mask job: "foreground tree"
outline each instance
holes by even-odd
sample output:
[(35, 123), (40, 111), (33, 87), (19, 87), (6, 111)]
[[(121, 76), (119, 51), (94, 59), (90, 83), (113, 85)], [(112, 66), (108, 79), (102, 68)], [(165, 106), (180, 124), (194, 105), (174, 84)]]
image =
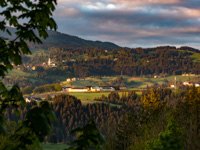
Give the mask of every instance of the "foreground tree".
[[(27, 42), (33, 42), (38, 44), (42, 43), (39, 37), (46, 38), (48, 37), (47, 29), (52, 29), (56, 30), (57, 27), (55, 22), (52, 17), (52, 12), (55, 10), (56, 0), (34, 0), (36, 1), (28, 0), (0, 0), (0, 17), (4, 19), (0, 23), (0, 30), (7, 33), (11, 38), (6, 40), (4, 37), (0, 37), (0, 79), (4, 78), (9, 69), (10, 70), (13, 69), (13, 65), (17, 66), (22, 64), (22, 55), (31, 53), (28, 47)], [(49, 102), (42, 102), (39, 106), (32, 109), (27, 113), (25, 119), (17, 129), (15, 130), (13, 135), (8, 138), (13, 141), (15, 141), (7, 145), (1, 149), (30, 149), (39, 148), (39, 142), (43, 141), (45, 136), (50, 133), (51, 125), (51, 121), (55, 119), (54, 115), (48, 103)], [(18, 108), (20, 103), (24, 108), (26, 105), (25, 101), (18, 86), (14, 85), (9, 91), (0, 80), (0, 135), (8, 136), (6, 132), (5, 126), (7, 125), (6, 119), (4, 113), (8, 107), (12, 107), (15, 111), (16, 115), (19, 116)], [(14, 27), (15, 32), (16, 33), (12, 34), (7, 26)]]
[(200, 142), (200, 130), (199, 132), (200, 126), (200, 88), (196, 88), (194, 87), (187, 92), (186, 93), (184, 97), (184, 101), (177, 104), (176, 107), (174, 111), (174, 115), (177, 121), (177, 122), (181, 128), (182, 137), (184, 137), (184, 144), (183, 142), (184, 149), (188, 149), (193, 150), (200, 149), (199, 140)]
[(132, 112), (128, 112), (130, 113), (125, 114), (120, 121), (120, 122), (117, 128), (116, 135), (115, 144), (114, 149), (117, 150), (126, 150), (131, 146), (133, 146), (136, 142), (141, 130), (139, 124), (139, 122), (137, 116)]
[(84, 127), (80, 128), (76, 128), (76, 129), (72, 131), (72, 134), (77, 133), (78, 135), (78, 132), (80, 136), (78, 136), (78, 138), (71, 143), (76, 145), (74, 148), (74, 146), (67, 149), (68, 150), (89, 150), (91, 149), (100, 150), (102, 149), (101, 145), (104, 144), (105, 141), (103, 137), (100, 133), (97, 127), (96, 126), (95, 122), (92, 120), (90, 120)]
[(147, 150), (183, 150), (182, 138), (181, 137), (180, 129), (176, 123), (175, 119), (173, 118), (169, 118), (167, 127), (165, 131), (160, 133), (158, 139), (152, 140), (147, 142), (146, 149)]

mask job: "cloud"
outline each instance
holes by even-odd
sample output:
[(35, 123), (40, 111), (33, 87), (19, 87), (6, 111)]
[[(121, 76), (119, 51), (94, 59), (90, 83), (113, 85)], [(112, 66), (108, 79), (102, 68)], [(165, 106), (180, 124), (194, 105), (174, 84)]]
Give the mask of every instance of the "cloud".
[(58, 30), (61, 32), (68, 33), (74, 35), (80, 36), (80, 37), (93, 40), (110, 41), (123, 46), (140, 46), (147, 47), (153, 45), (162, 45), (166, 44), (173, 45), (181, 45), (192, 44), (197, 46), (200, 40), (198, 36), (200, 32), (199, 23), (200, 25), (200, 5), (199, 0), (169, 0), (167, 1), (159, 0), (88, 0), (58, 0), (58, 5), (54, 15), (58, 25)]

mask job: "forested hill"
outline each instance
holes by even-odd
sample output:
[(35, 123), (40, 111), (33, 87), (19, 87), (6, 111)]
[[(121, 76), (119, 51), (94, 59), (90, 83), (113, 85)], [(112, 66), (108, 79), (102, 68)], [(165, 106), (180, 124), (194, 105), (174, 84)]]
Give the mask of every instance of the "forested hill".
[(49, 36), (48, 39), (42, 41), (45, 43), (42, 45), (49, 47), (53, 46), (58, 47), (98, 47), (100, 48), (112, 50), (113, 49), (117, 49), (121, 48), (117, 45), (110, 42), (93, 41), (85, 40), (80, 38), (76, 36), (72, 36), (67, 34), (65, 34), (58, 32), (48, 31)]
[[(80, 38), (76, 36), (72, 36), (67, 34), (65, 34), (58, 32), (52, 31), (48, 31), (48, 33), (49, 37), (46, 39), (44, 40), (43, 38), (43, 44), (41, 45), (37, 45), (30, 43), (29, 42), (29, 46), (37, 48), (38, 47), (45, 49), (49, 49), (48, 48), (53, 46), (54, 47), (62, 48), (75, 47), (96, 47), (104, 49), (112, 50), (113, 49), (118, 49), (121, 47), (113, 43), (109, 42), (94, 41), (86, 40)], [(0, 36), (6, 38), (10, 39), (14, 39), (15, 38), (14, 34), (16, 30), (14, 28), (8, 27), (6, 28), (9, 29), (13, 36), (9, 36), (7, 33), (0, 31)]]

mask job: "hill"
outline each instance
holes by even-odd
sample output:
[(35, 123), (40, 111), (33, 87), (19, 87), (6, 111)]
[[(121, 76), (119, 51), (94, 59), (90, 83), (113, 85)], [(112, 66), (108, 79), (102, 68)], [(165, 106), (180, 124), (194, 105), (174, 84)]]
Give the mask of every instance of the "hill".
[[(37, 48), (38, 47), (45, 49), (49, 49), (48, 48), (53, 46), (56, 47), (61, 48), (78, 47), (96, 47), (104, 49), (112, 50), (113, 49), (118, 49), (121, 47), (113, 43), (109, 42), (94, 41), (86, 40), (79, 38), (79, 37), (66, 34), (58, 32), (52, 31), (48, 31), (49, 37), (46, 39), (42, 39), (43, 43), (42, 45), (36, 45), (32, 43), (29, 43), (29, 46)], [(10, 36), (5, 32), (0, 31), (0, 33), (1, 37), (2, 37), (10, 39), (14, 39), (15, 37), (15, 29), (10, 27), (7, 27), (10, 31), (12, 34), (12, 36)]]

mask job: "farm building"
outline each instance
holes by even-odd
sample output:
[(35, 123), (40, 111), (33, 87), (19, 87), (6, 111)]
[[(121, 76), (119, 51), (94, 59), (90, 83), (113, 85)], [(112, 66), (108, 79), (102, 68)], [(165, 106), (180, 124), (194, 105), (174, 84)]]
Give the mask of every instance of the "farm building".
[(86, 92), (90, 90), (87, 88), (73, 87), (75, 88), (69, 88), (69, 92)]
[(114, 91), (116, 90), (112, 87), (100, 87), (100, 90), (103, 91)]
[(76, 78), (72, 78), (72, 81), (77, 81), (77, 79)]
[(69, 78), (67, 78), (66, 81), (69, 82), (72, 80)]
[(195, 87), (200, 87), (200, 83), (195, 83)]
[(184, 81), (183, 84), (184, 85), (189, 85), (189, 82), (188, 81)]
[(62, 91), (65, 92), (86, 92), (90, 90), (88, 88), (76, 87), (62, 87)]
[(71, 87), (62, 87), (62, 91), (65, 92), (69, 92), (69, 89), (73, 88)]
[(100, 91), (100, 87), (96, 87), (98, 86), (94, 87), (91, 87), (90, 91), (91, 90), (93, 92), (99, 92)]
[(170, 86), (171, 88), (175, 88), (177, 86), (175, 84), (171, 84)]

